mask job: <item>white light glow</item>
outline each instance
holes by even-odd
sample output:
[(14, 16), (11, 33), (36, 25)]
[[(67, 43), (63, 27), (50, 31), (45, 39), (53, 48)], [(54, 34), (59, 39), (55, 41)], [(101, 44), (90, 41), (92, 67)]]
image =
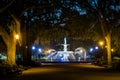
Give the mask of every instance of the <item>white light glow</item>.
[(37, 50), (40, 52), (42, 52), (42, 49), (40, 48)]
[(94, 51), (93, 50), (93, 48), (90, 48), (90, 52)]
[(97, 45), (95, 48), (96, 49), (98, 49)]
[(34, 51), (35, 47), (35, 46), (33, 46), (32, 48)]

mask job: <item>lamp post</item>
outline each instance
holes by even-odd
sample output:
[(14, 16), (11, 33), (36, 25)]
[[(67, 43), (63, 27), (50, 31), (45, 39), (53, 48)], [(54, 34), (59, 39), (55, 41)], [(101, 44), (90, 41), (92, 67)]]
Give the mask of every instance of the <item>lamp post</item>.
[(21, 54), (22, 56), (21, 51), (21, 45), (19, 41), (20, 38), (18, 34), (16, 34), (15, 37), (16, 41), (18, 41), (19, 45), (19, 47), (16, 42), (16, 47), (17, 48), (16, 51), (16, 56), (18, 61), (21, 61), (22, 59)]
[(93, 48), (90, 48), (90, 58), (92, 61), (93, 63)]
[(40, 48), (38, 48), (38, 57), (40, 63), (41, 61), (41, 57), (42, 49)]
[(34, 44), (32, 47), (32, 59), (34, 60), (36, 57), (35, 52), (36, 48)]
[(100, 64), (102, 64), (102, 62), (104, 59), (104, 51), (103, 53), (104, 42), (103, 41), (99, 41), (99, 45), (100, 45), (102, 49), (101, 53), (102, 53)]

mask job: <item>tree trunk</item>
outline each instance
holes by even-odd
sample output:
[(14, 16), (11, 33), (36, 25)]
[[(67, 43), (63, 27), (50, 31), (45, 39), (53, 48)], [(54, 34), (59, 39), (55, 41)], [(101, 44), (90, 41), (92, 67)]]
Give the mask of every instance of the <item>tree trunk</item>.
[(16, 64), (16, 42), (10, 42), (8, 46), (7, 44), (7, 54), (8, 58), (6, 59), (8, 59), (8, 63), (12, 65)]
[(107, 56), (108, 64), (110, 67), (112, 62), (111, 55), (111, 33), (108, 33), (105, 37), (107, 48)]
[(107, 51), (107, 62), (108, 66), (111, 66), (112, 61), (111, 56), (111, 34), (112, 30), (108, 31), (105, 30), (106, 25), (104, 21), (105, 20), (102, 20), (99, 16), (99, 20), (101, 24), (102, 34), (103, 32), (103, 37), (104, 37), (106, 41)]
[[(16, 41), (19, 40), (18, 42), (19, 42), (21, 46), (20, 40), (21, 41), (20, 27), (20, 22), (15, 16), (11, 14), (11, 16), (12, 16), (14, 20), (13, 23), (11, 23), (10, 27), (9, 25), (11, 33), (10, 31), (9, 35), (4, 28), (0, 26), (0, 34), (2, 37), (2, 38), (4, 41), (7, 47), (7, 56), (8, 64), (15, 65), (16, 63)], [(16, 35), (19, 35), (20, 38), (18, 39), (16, 39)]]

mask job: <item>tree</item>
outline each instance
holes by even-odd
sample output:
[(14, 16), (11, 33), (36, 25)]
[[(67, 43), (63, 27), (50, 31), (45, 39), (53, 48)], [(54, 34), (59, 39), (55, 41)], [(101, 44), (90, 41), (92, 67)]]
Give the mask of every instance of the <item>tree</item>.
[(4, 41), (7, 47), (7, 59), (9, 64), (14, 65), (16, 63), (15, 60), (16, 46), (17, 38), (16, 40), (16, 35), (19, 35), (20, 37), (20, 22), (17, 18), (16, 20), (16, 17), (12, 16), (14, 15), (11, 15), (14, 20), (13, 20), (9, 26), (10, 32), (11, 33), (6, 32), (6, 31), (1, 25), (0, 28), (0, 34), (2, 37), (2, 38)]
[(116, 7), (118, 4), (119, 6), (118, 2), (119, 4), (119, 0), (109, 0), (111, 1), (107, 0), (90, 0), (92, 1), (88, 0), (83, 0), (79, 1), (80, 6), (86, 9), (87, 14), (93, 15), (91, 13), (95, 14), (93, 16), (95, 19), (95, 16), (98, 21), (99, 21), (101, 29), (103, 34), (103, 38), (105, 39), (107, 47), (107, 53), (108, 65), (111, 65), (111, 36), (113, 28), (119, 24), (115, 14), (119, 12)]
[[(25, 17), (29, 17), (27, 16), (29, 15), (25, 16), (25, 12), (28, 12), (32, 10), (32, 8), (35, 13), (37, 7), (38, 8), (40, 9), (46, 7), (51, 6), (51, 3), (47, 2), (45, 2), (46, 5), (45, 6), (43, 5), (38, 6), (37, 4), (41, 4), (40, 2), (38, 3), (39, 0), (33, 3), (32, 2), (34, 1), (30, 0), (31, 1), (25, 0), (23, 1), (19, 0), (15, 1), (17, 0), (8, 1), (10, 0), (7, 1), (3, 0), (2, 1), (0, 4), (1, 4), (0, 8), (1, 6), (0, 13), (1, 19), (0, 19), (2, 23), (1, 22), (0, 29), (0, 34), (2, 37), (2, 38), (4, 41), (7, 47), (7, 57), (8, 63), (12, 65), (16, 64), (16, 58), (15, 60), (16, 50), (16, 45), (17, 41), (15, 37), (17, 33), (20, 37), (20, 40), (21, 38), (21, 36), (20, 36), (21, 32), (20, 33), (21, 28), (20, 28), (22, 23), (22, 26), (25, 22), (26, 23), (26, 19), (23, 19)], [(31, 24), (29, 24), (31, 20), (33, 20), (32, 22), (34, 22), (34, 20), (33, 19), (37, 18), (34, 15), (32, 16), (28, 18), (26, 18), (30, 20), (27, 24), (29, 25)], [(30, 15), (34, 13), (30, 12)], [(43, 2), (42, 4), (44, 4)], [(40, 14), (39, 16), (41, 16)], [(5, 5), (6, 4), (8, 5)]]
[(116, 27), (115, 26), (113, 33), (112, 31), (112, 35), (110, 36), (112, 36), (112, 40), (111, 45), (113, 50), (112, 54), (113, 53), (112, 55), (120, 56), (120, 51), (119, 46), (120, 48), (120, 41), (119, 43), (120, 38), (120, 34), (119, 36), (120, 30), (120, 26)]

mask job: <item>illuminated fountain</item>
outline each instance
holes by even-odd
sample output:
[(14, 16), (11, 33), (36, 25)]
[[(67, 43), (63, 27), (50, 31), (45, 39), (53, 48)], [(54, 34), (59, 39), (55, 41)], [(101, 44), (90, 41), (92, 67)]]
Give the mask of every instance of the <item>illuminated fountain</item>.
[(67, 47), (69, 44), (67, 44), (67, 41), (65, 36), (64, 40), (64, 44), (62, 44), (63, 46), (63, 51), (57, 51), (57, 53), (53, 56), (48, 57), (48, 61), (49, 60), (52, 62), (56, 61), (59, 62), (68, 62), (75, 61), (74, 51), (73, 53), (73, 51), (69, 51), (68, 52)]

